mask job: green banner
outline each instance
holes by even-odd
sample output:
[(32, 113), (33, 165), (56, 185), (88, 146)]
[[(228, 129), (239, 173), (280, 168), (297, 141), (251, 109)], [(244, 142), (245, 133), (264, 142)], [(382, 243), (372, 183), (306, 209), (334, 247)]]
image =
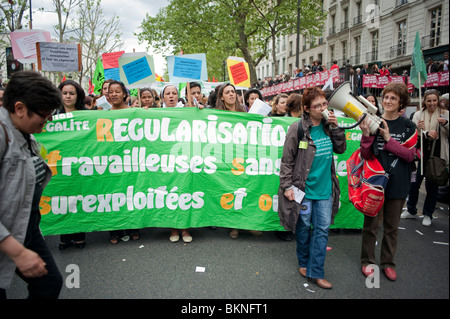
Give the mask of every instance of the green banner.
[[(264, 117), (254, 114), (192, 108), (154, 109), (149, 110), (133, 108), (114, 111), (79, 111), (59, 115), (51, 122), (47, 123), (43, 133), (36, 135), (37, 140), (45, 147), (44, 157), (52, 169), (53, 177), (43, 193), (40, 204), (42, 217), (41, 228), (44, 235), (51, 235), (121, 229), (133, 229), (149, 227), (190, 228), (213, 226), (266, 231), (281, 230), (277, 212), (278, 200), (279, 170), (284, 141), (289, 125), (298, 119), (285, 117)], [(335, 160), (341, 187), (341, 206), (332, 228), (362, 228), (362, 214), (356, 211), (348, 199), (345, 161), (359, 145), (360, 131), (348, 130), (347, 135), (347, 152), (342, 155), (335, 155)], [(351, 119), (339, 118), (340, 124), (353, 123)]]

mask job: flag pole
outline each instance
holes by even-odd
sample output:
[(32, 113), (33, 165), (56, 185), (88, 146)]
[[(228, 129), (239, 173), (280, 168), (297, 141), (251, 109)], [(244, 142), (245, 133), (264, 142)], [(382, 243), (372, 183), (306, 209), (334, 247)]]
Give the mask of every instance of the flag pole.
[[(420, 170), (422, 176), (424, 175), (423, 168), (423, 129), (420, 129)], [(418, 75), (419, 87), (419, 111), (422, 116), (422, 103), (421, 84), (421, 76), (419, 71)]]

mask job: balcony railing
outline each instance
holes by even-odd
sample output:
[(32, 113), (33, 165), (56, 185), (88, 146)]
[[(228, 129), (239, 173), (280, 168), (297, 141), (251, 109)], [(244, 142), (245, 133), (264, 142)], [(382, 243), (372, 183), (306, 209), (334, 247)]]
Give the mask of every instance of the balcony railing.
[(335, 34), (337, 31), (336, 32), (336, 27), (334, 26), (330, 28), (329, 31), (329, 35)]
[(396, 0), (396, 7), (398, 7), (407, 3), (409, 2), (406, 0)]
[(353, 66), (354, 65), (360, 64), (360, 55), (355, 55), (350, 58), (350, 62)]
[(440, 35), (435, 36), (429, 35), (421, 38), (421, 43), (422, 49), (431, 48), (435, 47), (440, 45)]
[(356, 24), (362, 23), (362, 15), (360, 15), (358, 16), (353, 18), (353, 25), (358, 25)]
[(404, 55), (406, 54), (406, 42), (404, 42), (398, 45), (392, 46), (390, 48), (390, 52), (389, 57), (392, 58)]
[(366, 53), (366, 61), (374, 61), (378, 60), (378, 51), (377, 49)]
[(341, 30), (344, 30), (349, 28), (349, 24), (348, 21), (343, 21), (345, 22), (341, 23)]

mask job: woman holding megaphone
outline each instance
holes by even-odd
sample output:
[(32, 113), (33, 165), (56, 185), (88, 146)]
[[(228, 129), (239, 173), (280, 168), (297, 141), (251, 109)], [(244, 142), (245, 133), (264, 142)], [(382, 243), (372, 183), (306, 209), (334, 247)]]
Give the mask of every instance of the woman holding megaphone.
[[(391, 173), (386, 187), (384, 204), (380, 212), (383, 216), (384, 233), (381, 248), (380, 266), (389, 280), (394, 281), (397, 277), (394, 260), (397, 248), (397, 235), (401, 212), (410, 189), (411, 171), (411, 163), (414, 159), (416, 152), (415, 147), (418, 135), (415, 124), (407, 118), (399, 116), (399, 112), (409, 104), (409, 95), (406, 85), (402, 83), (389, 83), (382, 92), (382, 104), (384, 111), (378, 132), (374, 135), (370, 135), (370, 118), (364, 119), (360, 125), (363, 135), (361, 141), (361, 155), (365, 160), (374, 155), (386, 172)], [(365, 215), (362, 236), (362, 244), (361, 259), (362, 271), (365, 276), (371, 275), (374, 270), (370, 265), (375, 265), (375, 247), (378, 228), (378, 218)]]

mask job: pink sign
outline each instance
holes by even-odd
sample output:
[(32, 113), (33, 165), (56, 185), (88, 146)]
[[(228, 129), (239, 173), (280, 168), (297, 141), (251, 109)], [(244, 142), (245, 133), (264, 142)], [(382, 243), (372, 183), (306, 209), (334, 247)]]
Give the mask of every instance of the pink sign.
[(363, 78), (363, 87), (372, 88), (376, 88), (378, 87), (377, 80), (377, 76), (375, 75), (364, 75)]
[(439, 73), (429, 73), (431, 74), (427, 74), (427, 80), (424, 84), (425, 87), (430, 87), (439, 86)]
[(377, 81), (378, 82), (377, 87), (380, 88), (384, 88), (388, 83), (389, 85), (389, 77), (387, 76), (378, 76)]
[(445, 71), (447, 72), (439, 72), (440, 76), (439, 81), (439, 86), (448, 86), (449, 84), (449, 71)]
[(52, 42), (50, 32), (43, 30), (18, 30), (10, 33), (12, 47), (14, 58), (18, 60), (22, 63), (32, 63), (37, 62), (37, 55), (36, 42)]
[(116, 52), (106, 53), (102, 54), (103, 65), (104, 69), (108, 69), (119, 68), (119, 64), (118, 60), (120, 56), (121, 57), (125, 51), (120, 51)]

